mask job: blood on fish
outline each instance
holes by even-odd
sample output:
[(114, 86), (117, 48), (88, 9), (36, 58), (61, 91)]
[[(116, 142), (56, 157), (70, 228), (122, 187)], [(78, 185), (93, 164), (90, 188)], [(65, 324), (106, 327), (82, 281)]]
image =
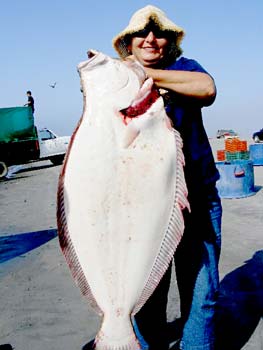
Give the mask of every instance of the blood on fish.
[(124, 109), (120, 110), (121, 116), (123, 120), (126, 125), (134, 118), (136, 118), (145, 113), (151, 106), (159, 97), (160, 96), (158, 91), (157, 88), (153, 88), (151, 92), (146, 96), (146, 98), (141, 101), (133, 106), (132, 105)]

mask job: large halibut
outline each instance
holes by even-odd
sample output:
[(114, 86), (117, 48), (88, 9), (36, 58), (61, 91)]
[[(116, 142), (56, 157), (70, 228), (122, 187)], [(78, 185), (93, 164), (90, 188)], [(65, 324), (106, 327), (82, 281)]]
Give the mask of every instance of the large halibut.
[(169, 124), (162, 100), (151, 79), (146, 79), (143, 68), (136, 62), (114, 59), (99, 52), (89, 52), (89, 59), (78, 66), (84, 102), (83, 115), (73, 135), (60, 175), (58, 190), (57, 216), (60, 245), (76, 282), (93, 307), (102, 317), (101, 329), (97, 335), (95, 343), (96, 349), (115, 349), (136, 350), (140, 348), (131, 323), (131, 316), (137, 313), (155, 289), (170, 263), (184, 230), (182, 210), (188, 206), (187, 193), (183, 170), (184, 161), (181, 136)]

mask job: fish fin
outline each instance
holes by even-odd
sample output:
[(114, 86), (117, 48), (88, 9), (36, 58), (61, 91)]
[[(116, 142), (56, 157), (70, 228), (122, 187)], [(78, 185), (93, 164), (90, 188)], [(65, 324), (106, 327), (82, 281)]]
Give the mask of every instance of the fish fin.
[(138, 136), (140, 132), (140, 130), (139, 128), (135, 126), (135, 125), (132, 121), (127, 125), (125, 133), (123, 140), (123, 146), (124, 148), (128, 148), (134, 141)]

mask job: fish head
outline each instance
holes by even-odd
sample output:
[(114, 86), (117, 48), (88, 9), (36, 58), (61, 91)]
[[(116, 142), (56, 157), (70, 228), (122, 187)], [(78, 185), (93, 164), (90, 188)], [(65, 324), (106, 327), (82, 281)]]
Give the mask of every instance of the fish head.
[(118, 111), (127, 111), (130, 115), (144, 113), (149, 105), (151, 98), (146, 98), (154, 91), (156, 96), (157, 91), (151, 78), (147, 78), (144, 68), (139, 62), (131, 60), (123, 60), (111, 57), (101, 52), (90, 50), (88, 53), (88, 60), (80, 63), (77, 68), (80, 75), (83, 94), (91, 100), (90, 96), (92, 93), (92, 99), (100, 101), (100, 104), (107, 105), (108, 107)]
[(81, 79), (81, 89), (84, 95), (87, 95), (90, 101), (90, 95), (92, 92), (92, 99), (99, 99), (101, 104), (110, 106), (116, 109), (121, 109), (126, 107), (132, 102), (132, 95), (136, 94), (146, 77), (144, 70), (138, 63), (124, 63), (119, 59), (112, 58), (103, 53), (92, 50), (88, 52), (88, 60), (80, 63), (77, 68)]

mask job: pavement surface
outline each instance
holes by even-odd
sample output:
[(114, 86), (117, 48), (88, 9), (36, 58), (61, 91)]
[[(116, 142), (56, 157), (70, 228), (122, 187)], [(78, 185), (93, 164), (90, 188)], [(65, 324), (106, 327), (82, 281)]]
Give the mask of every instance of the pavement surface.
[[(60, 166), (54, 166), (48, 161), (28, 164), (21, 169), (8, 180), (0, 181), (0, 343), (0, 349), (5, 350), (3, 346), (8, 344), (17, 350), (81, 350), (84, 345), (97, 334), (101, 321), (83, 297), (73, 281), (64, 257), (61, 252), (56, 234), (56, 192)], [(251, 196), (238, 199), (222, 199), (223, 208), (222, 247), (220, 267), (221, 291), (220, 295), (219, 330), (222, 340), (222, 350), (263, 350), (263, 213), (263, 166), (254, 167), (255, 185), (256, 192)], [(179, 316), (179, 302), (176, 282), (173, 277), (169, 296), (168, 315), (169, 322)], [(222, 149), (222, 140), (210, 140), (215, 154), (217, 149)]]

